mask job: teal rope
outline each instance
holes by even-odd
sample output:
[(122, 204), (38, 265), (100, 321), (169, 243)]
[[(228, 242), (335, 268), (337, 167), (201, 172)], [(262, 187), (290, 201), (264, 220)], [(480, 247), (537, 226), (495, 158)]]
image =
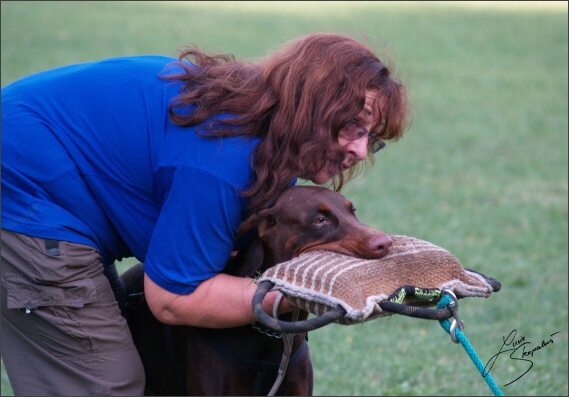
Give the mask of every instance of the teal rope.
[[(485, 374), (485, 366), (478, 356), (476, 352), (466, 337), (458, 327), (456, 327), (455, 334), (457, 339), (462, 345), (470, 357), (480, 373), (496, 397), (504, 395), (488, 371)], [(437, 305), (437, 308), (442, 308), (447, 307), (452, 300), (450, 296), (445, 294)], [(438, 321), (445, 331), (450, 334), (451, 321), (447, 320)]]

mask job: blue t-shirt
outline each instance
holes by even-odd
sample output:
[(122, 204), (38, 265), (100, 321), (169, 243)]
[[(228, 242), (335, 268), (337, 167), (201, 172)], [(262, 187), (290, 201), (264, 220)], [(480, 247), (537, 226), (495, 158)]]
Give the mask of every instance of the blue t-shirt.
[(132, 256), (145, 263), (145, 269), (150, 278), (163, 288), (178, 294), (189, 294), (204, 280), (220, 272), (231, 252), (241, 244), (236, 235), (237, 227), (247, 215), (247, 202), (238, 192), (250, 186), (252, 175), (250, 156), (259, 139), (236, 138), (201, 138), (190, 128), (175, 126), (168, 118), (168, 102), (179, 93), (181, 83), (161, 80), (159, 74), (180, 70), (167, 65), (177, 59), (155, 55), (117, 58), (68, 66), (31, 75), (2, 88), (2, 228), (32, 236), (62, 240), (89, 245), (100, 251), (104, 265)]

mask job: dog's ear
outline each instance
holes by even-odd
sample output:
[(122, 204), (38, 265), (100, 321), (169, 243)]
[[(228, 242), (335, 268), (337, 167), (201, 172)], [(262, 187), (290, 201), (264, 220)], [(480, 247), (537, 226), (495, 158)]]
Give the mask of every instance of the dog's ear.
[(265, 234), (268, 229), (276, 224), (276, 220), (272, 209), (266, 209), (250, 215), (246, 220), (242, 222), (238, 230), (238, 236), (242, 235), (251, 229), (256, 228), (258, 232), (259, 237), (261, 237)]
[(269, 227), (275, 224), (275, 218), (271, 209), (267, 209), (253, 214), (240, 224), (237, 235), (241, 236), (254, 229), (258, 231), (250, 239), (246, 246), (241, 250), (237, 254), (233, 260), (229, 261), (224, 271), (227, 274), (244, 277), (244, 276), (253, 277), (257, 271), (265, 270), (263, 266), (265, 262), (265, 253), (264, 244), (261, 238)]
[(250, 239), (246, 246), (239, 251), (236, 256), (228, 261), (224, 270), (224, 273), (240, 277), (255, 277), (257, 271), (265, 270), (263, 269), (265, 254), (263, 244), (257, 235), (253, 235)]

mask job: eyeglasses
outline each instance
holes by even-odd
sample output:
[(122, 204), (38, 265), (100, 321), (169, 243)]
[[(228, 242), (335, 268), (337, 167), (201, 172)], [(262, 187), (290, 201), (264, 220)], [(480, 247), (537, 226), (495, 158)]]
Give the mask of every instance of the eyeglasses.
[(386, 147), (386, 142), (380, 138), (375, 134), (369, 134), (368, 137), (368, 145), (369, 149), (372, 153), (376, 153)]
[[(368, 139), (368, 148), (371, 153), (376, 153), (382, 149), (386, 147), (386, 142), (379, 137), (377, 133), (374, 132), (370, 133), (364, 128), (360, 124), (357, 120), (354, 120), (345, 127), (340, 131), (339, 136), (347, 140), (352, 141), (356, 141), (363, 138), (367, 135)], [(383, 125), (380, 131), (383, 129)]]

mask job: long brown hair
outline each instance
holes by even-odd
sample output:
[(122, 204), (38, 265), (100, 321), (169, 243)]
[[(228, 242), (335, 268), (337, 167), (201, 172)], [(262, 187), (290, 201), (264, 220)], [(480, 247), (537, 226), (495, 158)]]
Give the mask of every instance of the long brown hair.
[[(257, 211), (270, 205), (290, 183), (294, 177), (315, 176), (328, 159), (341, 162), (345, 154), (337, 141), (340, 130), (356, 117), (364, 107), (366, 90), (373, 89), (379, 93), (375, 106), (386, 126), (379, 135), (384, 140), (398, 140), (407, 128), (407, 96), (403, 85), (392, 77), (390, 71), (366, 45), (343, 35), (324, 33), (316, 33), (303, 36), (285, 44), (281, 49), (256, 62), (237, 61), (231, 54), (207, 55), (194, 46), (181, 49), (178, 63), (183, 69), (182, 73), (164, 77), (169, 80), (181, 80), (185, 85), (170, 106), (170, 116), (173, 122), (182, 126), (196, 126), (214, 115), (222, 113), (231, 114), (235, 117), (208, 125), (202, 133), (206, 136), (232, 136), (237, 135), (261, 138), (260, 142), (253, 154), (254, 179), (250, 189), (241, 193), (250, 199), (250, 211)], [(358, 172), (351, 168), (333, 180), (333, 189), (338, 190)], [(176, 111), (191, 104), (195, 110), (189, 114)]]

